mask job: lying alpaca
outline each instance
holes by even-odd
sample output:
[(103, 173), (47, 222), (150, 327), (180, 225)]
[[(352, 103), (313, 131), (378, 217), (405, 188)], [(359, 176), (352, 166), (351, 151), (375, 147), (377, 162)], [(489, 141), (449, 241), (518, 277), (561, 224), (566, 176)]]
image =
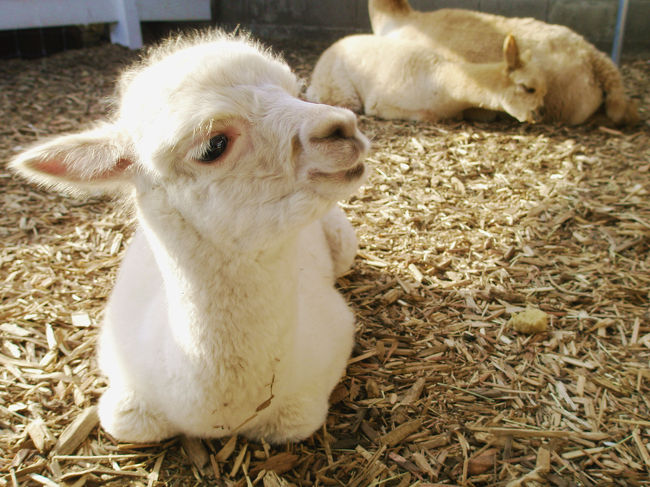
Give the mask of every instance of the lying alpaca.
[(514, 37), (508, 36), (503, 46), (503, 61), (489, 64), (451, 62), (443, 59), (427, 47), (411, 41), (371, 35), (354, 35), (339, 40), (322, 54), (315, 67), (306, 97), (313, 101), (338, 105), (360, 112), (388, 119), (437, 120), (460, 116), (464, 110), (474, 106), (507, 112), (520, 121), (534, 122), (547, 90), (537, 67), (521, 59)]
[(510, 18), (462, 9), (442, 9), (430, 12), (413, 11), (407, 0), (369, 0), (369, 13), (373, 32), (378, 35), (414, 40), (430, 47), (439, 54), (451, 60), (471, 62), (495, 62), (500, 59), (503, 40), (510, 33), (514, 35), (523, 50), (530, 50), (533, 59), (543, 72), (548, 89), (544, 102), (545, 121), (555, 121), (572, 125), (583, 123), (598, 110), (605, 99), (605, 113), (615, 124), (633, 124), (639, 121), (636, 104), (626, 97), (620, 72), (610, 59), (582, 37), (567, 27), (549, 24), (530, 18)]
[(216, 437), (238, 433), (275, 442), (304, 439), (318, 428), (326, 417), (329, 395), (344, 371), (353, 343), (353, 316), (334, 286), (334, 278), (350, 266), (356, 251), (354, 231), (335, 201), (347, 197), (360, 185), (366, 168), (360, 159), (369, 146), (366, 138), (359, 132), (353, 112), (298, 100), (299, 84), (287, 65), (245, 38), (210, 32), (188, 39), (176, 39), (153, 51), (145, 60), (120, 78), (118, 111), (112, 121), (88, 131), (56, 138), (19, 155), (11, 165), (38, 183), (63, 188), (117, 187), (132, 190), (140, 225), (127, 252), (107, 308), (99, 345), (100, 364), (111, 384), (100, 399), (99, 412), (102, 427), (119, 440), (143, 442), (160, 440), (180, 433), (202, 437)]

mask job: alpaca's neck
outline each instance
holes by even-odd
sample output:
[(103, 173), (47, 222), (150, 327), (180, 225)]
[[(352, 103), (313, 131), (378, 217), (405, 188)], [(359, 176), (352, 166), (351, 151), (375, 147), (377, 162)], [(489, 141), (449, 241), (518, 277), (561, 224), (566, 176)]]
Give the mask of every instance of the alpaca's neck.
[(501, 94), (506, 86), (506, 80), (505, 67), (503, 63), (446, 63), (445, 68), (448, 72), (447, 80), (451, 80), (449, 91), (456, 100), (463, 102), (466, 108), (473, 107), (478, 107), (495, 110), (502, 110), (502, 99)]
[(230, 356), (235, 360), (249, 354), (261, 340), (271, 350), (275, 341), (278, 349), (295, 323), (297, 268), (295, 264), (296, 237), (286, 237), (272, 246), (257, 250), (239, 249), (225, 239), (222, 246), (203, 237), (185, 220), (176, 214), (168, 213), (163, 218), (145, 220), (142, 225), (163, 276), (168, 305), (169, 325), (176, 341), (187, 354), (198, 359), (218, 353), (223, 358)]

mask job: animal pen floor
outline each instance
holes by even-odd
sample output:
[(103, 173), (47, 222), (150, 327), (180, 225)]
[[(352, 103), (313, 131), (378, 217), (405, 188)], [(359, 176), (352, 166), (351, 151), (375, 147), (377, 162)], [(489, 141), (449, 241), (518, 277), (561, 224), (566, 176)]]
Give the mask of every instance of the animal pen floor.
[[(96, 369), (95, 337), (120, 258), (134, 229), (131, 211), (109, 198), (74, 199), (39, 190), (1, 169), (0, 258), (0, 485), (132, 485), (323, 486), (542, 485), (565, 486), (650, 485), (650, 125), (650, 61), (641, 59), (623, 64), (627, 90), (639, 101), (643, 123), (623, 131), (596, 123), (576, 128), (521, 124), (507, 120), (494, 123), (408, 123), (360, 117), (361, 128), (373, 141), (369, 181), (359, 193), (343, 205), (358, 232), (361, 248), (354, 267), (338, 284), (357, 315), (356, 346), (345, 377), (334, 392), (326, 426), (303, 443), (274, 447), (238, 438), (206, 441), (176, 438), (157, 445), (118, 444), (97, 427), (92, 408), (106, 384)], [(0, 160), (5, 161), (35, 139), (75, 129), (104, 115), (117, 71), (136, 55), (117, 46), (103, 46), (30, 61), (11, 60), (0, 63)], [(325, 43), (276, 44), (300, 75), (307, 78)], [(510, 316), (530, 305), (551, 315), (547, 333), (521, 335), (508, 326)]]

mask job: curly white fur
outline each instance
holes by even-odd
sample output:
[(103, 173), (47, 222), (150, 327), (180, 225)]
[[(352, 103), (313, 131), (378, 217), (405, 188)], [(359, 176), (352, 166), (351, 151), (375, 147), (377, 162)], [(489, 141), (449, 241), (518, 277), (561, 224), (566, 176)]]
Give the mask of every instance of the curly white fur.
[[(92, 130), (57, 138), (24, 152), (11, 165), (37, 182), (60, 188), (117, 187), (132, 190), (140, 225), (125, 256), (107, 308), (99, 345), (100, 364), (110, 382), (98, 406), (103, 427), (121, 441), (154, 442), (179, 433), (203, 437), (215, 437), (239, 433), (273, 442), (304, 439), (325, 421), (329, 395), (344, 371), (353, 344), (353, 315), (334, 286), (335, 275), (349, 268), (356, 251), (356, 236), (336, 201), (349, 195), (362, 183), (367, 139), (359, 132), (353, 112), (298, 100), (299, 84), (287, 65), (247, 39), (213, 32), (192, 38), (170, 40), (121, 78), (119, 107), (113, 120)], [(223, 154), (205, 163), (210, 139), (222, 133), (228, 140)]]

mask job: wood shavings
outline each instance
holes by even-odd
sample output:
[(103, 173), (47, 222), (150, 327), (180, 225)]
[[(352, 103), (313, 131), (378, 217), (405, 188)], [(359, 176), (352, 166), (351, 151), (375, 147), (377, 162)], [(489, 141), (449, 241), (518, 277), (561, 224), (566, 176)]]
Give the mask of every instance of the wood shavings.
[(71, 321), (73, 326), (80, 327), (87, 327), (91, 326), (91, 322), (90, 318), (87, 313), (81, 312), (76, 312), (71, 314)]
[(422, 425), (422, 421), (418, 419), (405, 423), (384, 435), (380, 438), (380, 442), (389, 446), (394, 446), (400, 443), (406, 438), (420, 429)]
[(282, 474), (292, 469), (299, 459), (298, 455), (286, 452), (282, 452), (272, 456), (255, 466), (255, 468), (251, 470), (251, 474), (254, 475), (262, 470), (267, 471), (272, 471), (278, 474)]
[(83, 411), (62, 433), (53, 449), (54, 453), (60, 455), (67, 455), (75, 451), (78, 446), (87, 438), (91, 430), (98, 424), (99, 420), (96, 407), (92, 406)]
[(549, 318), (548, 314), (538, 309), (532, 308), (528, 308), (524, 311), (513, 315), (508, 322), (508, 326), (519, 332), (526, 334), (532, 334), (545, 332), (548, 328), (548, 322)]
[[(204, 454), (198, 465), (189, 461), (180, 438), (144, 445), (116, 444), (98, 427), (86, 432), (73, 423), (96, 402), (106, 384), (96, 368), (95, 338), (118, 265), (135, 229), (131, 209), (109, 198), (72, 199), (37, 189), (0, 168), (0, 235), (4, 243), (0, 258), (0, 485), (223, 485), (241, 486), (356, 485), (526, 485), (637, 485), (646, 480), (649, 469), (650, 323), (650, 131), (650, 62), (639, 58), (622, 63), (626, 86), (639, 105), (643, 124), (619, 130), (595, 123), (573, 128), (496, 121), (492, 123), (415, 123), (359, 117), (359, 125), (372, 141), (368, 184), (342, 205), (358, 232), (360, 248), (354, 267), (337, 284), (355, 311), (357, 326), (355, 351), (331, 405), (325, 428), (303, 442), (271, 446), (236, 437), (199, 441)], [(81, 128), (109, 113), (108, 98), (118, 71), (138, 54), (109, 45), (30, 61), (6, 60), (0, 64), (0, 158), (4, 161), (39, 138)], [(274, 43), (300, 75), (307, 79), (326, 42), (299, 39)], [(529, 306), (548, 314), (551, 324), (546, 333), (520, 334), (508, 326), (508, 318)], [(66, 429), (74, 439), (73, 455), (56, 454), (49, 438), (63, 439)]]
[(469, 475), (476, 475), (484, 473), (491, 469), (495, 466), (498, 449), (492, 448), (484, 451), (473, 457), (469, 459), (468, 466), (468, 471)]
[(181, 439), (181, 443), (189, 459), (200, 472), (209, 460), (209, 456), (200, 439), (183, 436)]
[(51, 447), (55, 441), (51, 433), (42, 419), (38, 418), (27, 425), (26, 431), (33, 442), (38, 451), (42, 453), (47, 452)]

